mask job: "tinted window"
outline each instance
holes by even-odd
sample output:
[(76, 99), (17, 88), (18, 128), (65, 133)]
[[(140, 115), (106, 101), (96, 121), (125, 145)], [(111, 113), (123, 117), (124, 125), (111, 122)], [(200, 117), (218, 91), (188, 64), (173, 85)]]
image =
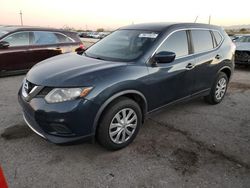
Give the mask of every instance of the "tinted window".
[(12, 34), (3, 39), (3, 41), (9, 42), (10, 46), (22, 46), (29, 45), (29, 32), (18, 32), (20, 33)]
[(176, 53), (176, 57), (180, 57), (183, 56), (188, 55), (188, 43), (187, 38), (186, 31), (179, 31), (174, 33), (162, 44), (162, 45), (157, 51), (157, 53), (163, 51), (175, 52)]
[(213, 35), (214, 34), (217, 45), (219, 45), (221, 43), (222, 39), (222, 37), (219, 32), (215, 31), (213, 31)]
[(196, 53), (199, 52), (201, 52), (213, 49), (213, 44), (211, 35), (210, 31), (206, 30), (193, 30), (191, 31), (192, 35), (192, 38), (193, 42), (194, 50)]
[(34, 32), (33, 33), (33, 44), (38, 45), (44, 45), (55, 44), (59, 42), (58, 38), (57, 37), (54, 33), (50, 32), (38, 31)]
[(61, 43), (67, 43), (74, 42), (66, 36), (59, 33), (55, 33), (56, 37), (58, 38), (58, 42)]
[(158, 33), (153, 32), (149, 31), (137, 30), (119, 30), (114, 32), (89, 48), (89, 49), (85, 51), (85, 55), (94, 58), (100, 58), (105, 60), (124, 61), (131, 61), (137, 58), (143, 54), (154, 42), (156, 39), (158, 35)]

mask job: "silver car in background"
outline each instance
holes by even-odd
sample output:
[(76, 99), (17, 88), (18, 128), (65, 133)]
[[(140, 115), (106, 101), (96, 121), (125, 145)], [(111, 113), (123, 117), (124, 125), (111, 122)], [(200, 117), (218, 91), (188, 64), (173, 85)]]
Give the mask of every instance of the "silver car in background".
[(240, 37), (234, 41), (236, 46), (235, 59), (235, 64), (246, 65), (250, 65), (250, 34), (248, 35), (244, 35)]

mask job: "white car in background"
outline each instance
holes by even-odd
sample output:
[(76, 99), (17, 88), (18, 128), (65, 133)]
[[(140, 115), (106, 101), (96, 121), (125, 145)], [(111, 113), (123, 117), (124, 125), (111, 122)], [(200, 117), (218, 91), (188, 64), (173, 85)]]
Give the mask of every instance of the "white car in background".
[(100, 37), (100, 36), (99, 32), (92, 32), (88, 35), (92, 38), (97, 39), (101, 38)]
[(248, 35), (244, 35), (240, 37), (234, 41), (236, 46), (235, 59), (235, 64), (248, 65), (250, 65), (250, 34)]

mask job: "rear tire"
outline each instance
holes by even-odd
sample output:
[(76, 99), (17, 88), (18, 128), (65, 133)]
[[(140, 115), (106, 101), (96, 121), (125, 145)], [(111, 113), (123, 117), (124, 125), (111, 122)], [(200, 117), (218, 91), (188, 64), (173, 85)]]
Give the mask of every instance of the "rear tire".
[(217, 77), (216, 80), (213, 85), (211, 89), (210, 94), (204, 97), (204, 98), (207, 103), (215, 105), (216, 104), (220, 103), (223, 99), (226, 93), (228, 84), (228, 79), (227, 75), (223, 72), (220, 72)]
[(109, 105), (102, 115), (97, 132), (97, 139), (100, 144), (106, 148), (110, 150), (116, 150), (124, 148), (132, 142), (136, 136), (139, 130), (142, 123), (142, 114), (140, 106), (134, 101), (126, 97), (122, 97), (110, 103)]

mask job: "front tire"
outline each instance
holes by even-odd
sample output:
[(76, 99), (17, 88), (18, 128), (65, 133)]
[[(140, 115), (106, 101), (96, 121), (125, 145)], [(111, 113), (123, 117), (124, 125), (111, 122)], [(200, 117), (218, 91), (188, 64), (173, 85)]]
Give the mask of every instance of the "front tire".
[(220, 103), (223, 99), (226, 93), (228, 84), (228, 79), (227, 75), (223, 72), (220, 72), (218, 75), (216, 80), (212, 87), (209, 95), (204, 97), (205, 101), (210, 104), (216, 104)]
[(139, 130), (142, 123), (142, 113), (139, 105), (134, 101), (126, 97), (121, 97), (110, 104), (104, 112), (101, 118), (99, 126), (97, 130), (97, 139), (100, 144), (106, 148), (112, 150), (116, 150), (124, 148), (132, 142), (136, 136)]

